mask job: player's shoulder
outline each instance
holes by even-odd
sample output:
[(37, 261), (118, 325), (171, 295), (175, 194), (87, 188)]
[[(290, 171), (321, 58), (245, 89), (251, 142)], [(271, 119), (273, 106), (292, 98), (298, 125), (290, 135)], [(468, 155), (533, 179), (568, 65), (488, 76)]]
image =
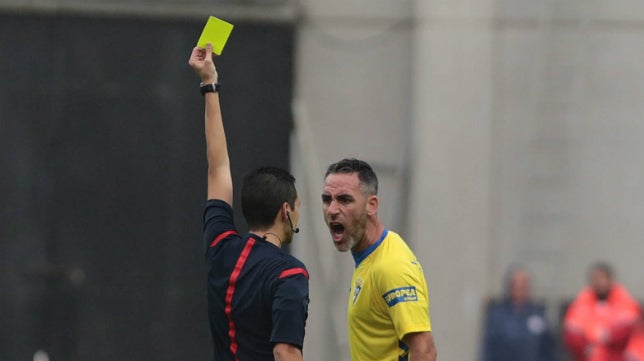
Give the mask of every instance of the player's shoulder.
[(379, 274), (383, 277), (396, 277), (405, 272), (415, 272), (422, 268), (419, 262), (414, 254), (399, 234), (390, 231), (385, 239), (384, 246), (380, 254), (373, 263), (372, 268), (372, 272)]
[(383, 247), (383, 254), (381, 258), (380, 256), (380, 261), (384, 263), (397, 263), (401, 261), (415, 261), (416, 257), (407, 244), (403, 239), (398, 233), (392, 231), (388, 231), (387, 237), (385, 239), (385, 247)]

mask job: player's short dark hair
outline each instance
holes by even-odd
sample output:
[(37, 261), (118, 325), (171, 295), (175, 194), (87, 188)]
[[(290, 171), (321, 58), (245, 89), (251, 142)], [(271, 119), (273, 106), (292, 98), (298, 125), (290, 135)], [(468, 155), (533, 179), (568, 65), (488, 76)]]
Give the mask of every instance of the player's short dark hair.
[(294, 185), (295, 179), (293, 175), (283, 169), (272, 167), (263, 167), (252, 171), (244, 177), (241, 192), (241, 204), (243, 214), (250, 229), (264, 229), (273, 225), (277, 213), (285, 201), (294, 209), (297, 192)]
[(598, 271), (604, 273), (609, 279), (613, 279), (614, 275), (614, 271), (612, 266), (606, 262), (602, 261), (597, 261), (592, 264), (589, 269), (589, 274), (591, 274), (596, 271)]
[(337, 162), (330, 164), (326, 171), (325, 178), (332, 174), (346, 174), (357, 173), (363, 192), (364, 193), (370, 195), (377, 195), (378, 191), (378, 180), (375, 173), (369, 164), (364, 161), (353, 158), (346, 158)]

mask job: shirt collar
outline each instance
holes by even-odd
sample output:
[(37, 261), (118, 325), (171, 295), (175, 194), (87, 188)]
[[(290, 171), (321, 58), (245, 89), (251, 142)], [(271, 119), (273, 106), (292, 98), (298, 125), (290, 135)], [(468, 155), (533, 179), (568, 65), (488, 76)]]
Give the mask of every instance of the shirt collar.
[(352, 251), (352, 255), (354, 259), (355, 263), (355, 267), (357, 268), (361, 262), (369, 256), (383, 241), (386, 237), (388, 233), (388, 229), (385, 228), (379, 239), (376, 242), (365, 249), (361, 251), (355, 252)]

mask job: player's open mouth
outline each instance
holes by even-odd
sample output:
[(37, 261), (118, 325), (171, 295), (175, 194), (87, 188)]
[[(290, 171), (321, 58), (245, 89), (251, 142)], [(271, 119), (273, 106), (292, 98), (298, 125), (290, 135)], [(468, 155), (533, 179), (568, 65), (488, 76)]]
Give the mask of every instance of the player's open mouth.
[(345, 229), (345, 228), (342, 224), (334, 222), (330, 222), (329, 225), (332, 237), (335, 242), (339, 242), (343, 237)]

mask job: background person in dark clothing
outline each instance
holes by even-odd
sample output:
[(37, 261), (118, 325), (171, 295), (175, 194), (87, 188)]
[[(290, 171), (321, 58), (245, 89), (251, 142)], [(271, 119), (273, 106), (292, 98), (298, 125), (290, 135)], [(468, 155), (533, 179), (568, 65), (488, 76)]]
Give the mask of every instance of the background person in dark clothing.
[(524, 268), (516, 264), (509, 269), (504, 280), (505, 296), (502, 300), (491, 304), (488, 308), (485, 323), (484, 336), (480, 361), (554, 361), (556, 357), (554, 339), (547, 324), (543, 307), (534, 303), (531, 298), (529, 272)]
[(217, 73), (212, 58), (212, 47), (209, 43), (206, 49), (194, 47), (189, 63), (201, 79), (201, 91), (205, 98), (205, 129), (207, 148), (208, 170), (207, 202), (204, 214), (204, 239), (206, 246), (206, 260), (209, 266), (208, 281), (208, 311), (213, 339), (215, 360), (230, 361), (301, 361), (305, 325), (308, 309), (308, 272), (300, 261), (282, 251), (281, 246), (291, 243), (299, 217), (299, 201), (294, 185), (295, 179), (286, 171), (275, 168), (261, 168), (252, 172), (244, 178), (242, 189), (242, 210), (250, 229), (248, 234), (240, 236), (235, 228), (232, 209), (233, 187), (228, 154), (218, 95)]

